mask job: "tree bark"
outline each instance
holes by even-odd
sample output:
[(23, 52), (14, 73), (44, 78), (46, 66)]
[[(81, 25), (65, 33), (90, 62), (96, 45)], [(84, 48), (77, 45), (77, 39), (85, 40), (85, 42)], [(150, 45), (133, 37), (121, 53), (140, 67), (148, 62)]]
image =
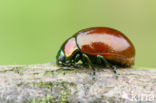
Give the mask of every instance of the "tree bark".
[(123, 69), (121, 68), (116, 71), (120, 74), (117, 79), (112, 71), (108, 68), (102, 69), (96, 68), (96, 77), (94, 80), (92, 74), (91, 76), (92, 71), (86, 68), (62, 68), (57, 66), (53, 64), (40, 64), (36, 65), (18, 65), (0, 66), (0, 103), (143, 103), (156, 103), (156, 70), (148, 69), (143, 69), (127, 68)]

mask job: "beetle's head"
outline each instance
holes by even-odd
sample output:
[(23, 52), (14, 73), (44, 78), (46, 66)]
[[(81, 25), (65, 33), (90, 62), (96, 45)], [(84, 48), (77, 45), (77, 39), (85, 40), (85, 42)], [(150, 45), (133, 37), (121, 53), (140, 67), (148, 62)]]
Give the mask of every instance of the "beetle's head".
[(56, 57), (56, 64), (62, 66), (67, 66), (71, 64), (69, 59), (67, 59), (65, 54), (63, 50), (61, 49), (60, 49)]
[(72, 59), (76, 52), (78, 48), (76, 44), (76, 42), (75, 37), (71, 37), (73, 38), (69, 38), (63, 45), (59, 51), (56, 57), (56, 61), (57, 65), (68, 66), (69, 66), (73, 63), (71, 63)]

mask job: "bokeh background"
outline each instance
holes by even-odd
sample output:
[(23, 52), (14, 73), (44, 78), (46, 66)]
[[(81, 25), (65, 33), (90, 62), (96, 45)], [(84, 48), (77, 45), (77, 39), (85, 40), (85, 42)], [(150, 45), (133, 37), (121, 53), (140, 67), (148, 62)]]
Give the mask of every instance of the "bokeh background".
[(74, 33), (82, 29), (95, 26), (102, 26), (111, 27), (119, 30), (127, 35), (134, 44), (136, 49), (136, 66), (156, 67), (156, 12), (156, 0), (0, 0), (0, 61), (0, 65), (17, 64), (33, 64), (46, 63), (50, 61), (55, 61), (55, 57), (58, 50), (63, 42)]

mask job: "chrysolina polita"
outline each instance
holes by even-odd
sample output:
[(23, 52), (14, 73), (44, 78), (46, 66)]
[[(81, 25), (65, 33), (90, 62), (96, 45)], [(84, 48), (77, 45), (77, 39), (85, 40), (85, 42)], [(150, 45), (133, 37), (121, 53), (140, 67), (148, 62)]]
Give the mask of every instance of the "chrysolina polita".
[(116, 71), (116, 66), (121, 67), (129, 67), (133, 65), (134, 65), (135, 55), (135, 49), (133, 45), (129, 39), (122, 33), (117, 30), (111, 28), (105, 27), (91, 27), (93, 28), (89, 28), (81, 30), (65, 41), (59, 51), (56, 58), (57, 59), (56, 63), (59, 65), (66, 66), (75, 66), (77, 62), (81, 61), (82, 63), (82, 65), (88, 65), (93, 71), (94, 76), (95, 74), (95, 65), (99, 65), (108, 66), (112, 69), (115, 74), (117, 74)]

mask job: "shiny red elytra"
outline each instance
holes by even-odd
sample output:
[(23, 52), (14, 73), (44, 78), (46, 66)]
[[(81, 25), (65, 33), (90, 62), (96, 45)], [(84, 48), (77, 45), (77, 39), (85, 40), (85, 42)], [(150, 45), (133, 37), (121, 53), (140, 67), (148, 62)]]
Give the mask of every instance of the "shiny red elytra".
[(129, 39), (122, 33), (114, 29), (105, 27), (93, 27), (91, 28), (83, 29), (75, 34), (67, 40), (65, 42), (62, 46), (57, 55), (57, 63), (58, 65), (67, 66), (74, 66), (78, 63), (76, 62), (82, 61), (82, 65), (87, 65), (94, 70), (94, 65), (107, 65), (111, 67), (115, 73), (116, 73), (114, 65), (120, 66), (127, 67), (134, 65), (135, 55), (135, 49), (133, 45)]

